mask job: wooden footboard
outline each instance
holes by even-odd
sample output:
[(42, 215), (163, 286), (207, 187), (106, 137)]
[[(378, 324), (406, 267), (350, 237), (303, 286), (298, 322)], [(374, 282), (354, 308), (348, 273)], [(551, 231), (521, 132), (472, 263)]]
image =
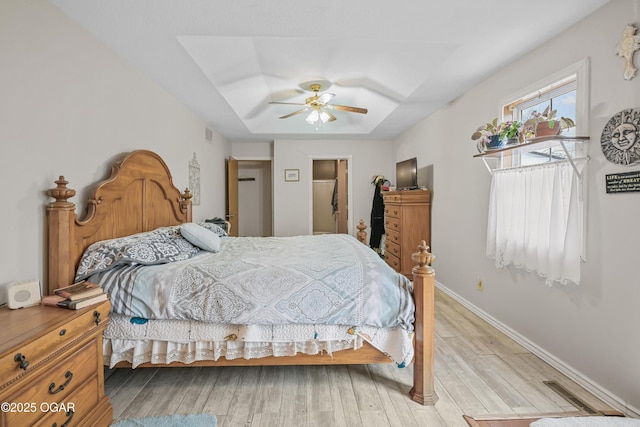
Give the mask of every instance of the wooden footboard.
[[(55, 289), (69, 285), (73, 279), (82, 254), (89, 245), (97, 241), (115, 238), (191, 221), (191, 195), (188, 190), (181, 192), (173, 185), (171, 175), (164, 161), (155, 153), (144, 150), (138, 150), (129, 154), (121, 161), (113, 165), (110, 178), (98, 184), (88, 200), (86, 217), (82, 220), (76, 215), (75, 204), (68, 200), (75, 195), (75, 190), (67, 187), (68, 182), (61, 176), (56, 182), (56, 188), (50, 189), (47, 194), (56, 200), (47, 206), (48, 234), (48, 262), (46, 282), (47, 294), (52, 294)], [(413, 400), (422, 404), (433, 404), (438, 400), (434, 388), (433, 366), (434, 362), (434, 272), (430, 265), (433, 258), (423, 240), (413, 260), (418, 264), (413, 270), (414, 299), (416, 308), (415, 319), (415, 337), (414, 382), (410, 395)], [(216, 362), (197, 362), (198, 366), (274, 364), (289, 365), (326, 364), (331, 361), (343, 364), (393, 363), (390, 358), (367, 345), (366, 351), (354, 350), (343, 350), (334, 354), (333, 359), (306, 355), (277, 358), (282, 360), (263, 360)], [(366, 245), (366, 226), (362, 220), (358, 225), (357, 238)]]

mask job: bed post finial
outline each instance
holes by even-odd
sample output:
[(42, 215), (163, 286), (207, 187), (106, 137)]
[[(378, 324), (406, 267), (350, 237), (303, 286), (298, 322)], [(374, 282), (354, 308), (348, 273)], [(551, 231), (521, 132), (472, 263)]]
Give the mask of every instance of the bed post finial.
[(70, 261), (73, 250), (75, 211), (75, 204), (67, 200), (75, 195), (76, 191), (67, 187), (68, 182), (63, 175), (55, 182), (57, 186), (47, 191), (48, 196), (56, 199), (56, 201), (48, 204), (47, 209), (48, 231), (48, 270), (46, 288), (48, 296), (52, 294), (55, 289), (71, 284), (74, 276), (75, 264)]
[(48, 196), (56, 199), (56, 201), (50, 204), (51, 207), (60, 208), (73, 208), (75, 207), (74, 203), (68, 201), (69, 198), (73, 197), (76, 193), (76, 191), (67, 187), (68, 181), (65, 180), (64, 176), (59, 176), (59, 179), (55, 181), (56, 185), (56, 188), (49, 189), (47, 192)]
[(420, 269), (420, 271), (426, 273), (433, 272), (433, 269), (431, 267), (431, 263), (435, 260), (435, 256), (432, 255), (429, 251), (429, 247), (426, 243), (426, 241), (422, 240), (420, 245), (418, 246), (419, 252), (412, 254), (412, 260), (418, 264), (414, 269)]
[(367, 235), (366, 231), (367, 225), (365, 224), (363, 219), (361, 219), (356, 227), (359, 231), (357, 233), (357, 239), (362, 243), (366, 245)]
[(187, 214), (187, 222), (192, 222), (192, 200), (191, 200), (193, 196), (188, 188), (185, 188), (184, 192), (181, 194), (181, 198), (180, 205), (182, 211)]
[(412, 258), (418, 265), (413, 268), (414, 301), (416, 306), (415, 319), (415, 326), (414, 384), (409, 396), (415, 401), (424, 405), (433, 405), (437, 402), (438, 398), (434, 388), (434, 335), (435, 317), (434, 313), (435, 297), (435, 273), (430, 264), (436, 258), (429, 252), (429, 248), (424, 239), (418, 247), (419, 252), (412, 254)]

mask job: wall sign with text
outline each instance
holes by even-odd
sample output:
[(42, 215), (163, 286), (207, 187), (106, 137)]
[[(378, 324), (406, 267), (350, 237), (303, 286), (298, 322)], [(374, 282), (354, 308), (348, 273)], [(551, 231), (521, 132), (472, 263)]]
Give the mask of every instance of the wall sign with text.
[(609, 193), (636, 192), (640, 192), (640, 171), (633, 172), (610, 174), (605, 175), (606, 183), (606, 192)]

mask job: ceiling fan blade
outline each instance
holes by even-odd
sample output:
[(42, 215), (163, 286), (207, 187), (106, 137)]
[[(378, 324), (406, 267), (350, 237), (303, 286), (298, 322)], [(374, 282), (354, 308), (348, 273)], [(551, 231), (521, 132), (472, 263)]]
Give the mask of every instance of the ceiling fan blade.
[(324, 114), (325, 113), (329, 116), (329, 120), (328, 118), (327, 122), (331, 122), (337, 120), (336, 116), (331, 113), (330, 111), (324, 110)]
[(336, 110), (338, 110), (352, 112), (363, 114), (367, 114), (368, 110), (369, 109), (356, 107), (339, 105), (328, 104), (330, 105), (326, 105), (326, 107)]
[(302, 109), (301, 109), (283, 116), (279, 117), (280, 119), (284, 119), (306, 112), (309, 108), (310, 107), (306, 107)]
[(283, 102), (279, 102), (271, 101), (267, 103), (270, 104), (272, 104), (287, 105), (305, 106), (307, 104), (301, 103), (297, 103)]
[(325, 93), (320, 95), (319, 95), (316, 101), (317, 103), (321, 104), (325, 104), (330, 101), (334, 96), (335, 98), (335, 94), (329, 93)]

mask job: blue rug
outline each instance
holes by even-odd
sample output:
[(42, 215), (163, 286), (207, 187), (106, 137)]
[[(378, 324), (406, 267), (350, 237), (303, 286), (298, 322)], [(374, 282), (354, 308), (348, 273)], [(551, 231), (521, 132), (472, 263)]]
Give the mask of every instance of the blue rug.
[(136, 419), (129, 419), (120, 421), (111, 425), (111, 427), (186, 427), (215, 427), (217, 424), (217, 420), (215, 416), (207, 414), (191, 414), (189, 415), (172, 415), (157, 417), (151, 417)]

